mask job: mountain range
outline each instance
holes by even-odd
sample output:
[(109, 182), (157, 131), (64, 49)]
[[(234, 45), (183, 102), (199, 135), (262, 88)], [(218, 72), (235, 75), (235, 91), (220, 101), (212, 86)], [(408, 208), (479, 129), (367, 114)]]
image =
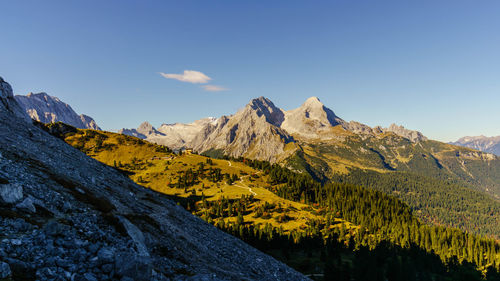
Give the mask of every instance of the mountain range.
[(497, 155), (500, 155), (500, 136), (488, 137), (480, 135), (482, 136), (469, 136), (463, 137), (454, 142), (451, 142), (451, 144), (467, 147), (478, 150), (490, 153)]
[(419, 132), (409, 130), (393, 124), (387, 128), (377, 127), (373, 128), (357, 122), (347, 122), (337, 116), (316, 97), (309, 98), (298, 108), (286, 111), (275, 106), (273, 102), (263, 96), (250, 101), (246, 106), (233, 115), (216, 118), (207, 118), (196, 121), (190, 124), (163, 124), (157, 129), (147, 122), (142, 123), (137, 129), (120, 129), (120, 133), (138, 137), (159, 144), (165, 145), (175, 149), (191, 148), (198, 152), (217, 151), (225, 155), (278, 162), (290, 156), (300, 148), (296, 145), (298, 140), (317, 141), (342, 138), (342, 134), (348, 132), (357, 134), (377, 136), (388, 132), (407, 138), (414, 143), (428, 139)]
[(14, 97), (17, 102), (27, 113), (31, 118), (43, 123), (49, 123), (62, 122), (78, 128), (100, 130), (100, 129), (94, 119), (84, 114), (78, 115), (68, 104), (63, 102), (59, 99), (43, 92), (41, 93), (30, 93), (27, 95), (15, 95)]

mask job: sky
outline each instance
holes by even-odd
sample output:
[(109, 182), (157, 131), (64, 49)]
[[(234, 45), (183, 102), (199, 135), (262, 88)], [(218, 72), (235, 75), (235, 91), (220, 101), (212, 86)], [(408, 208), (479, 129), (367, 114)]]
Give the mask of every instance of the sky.
[(373, 126), (395, 123), (420, 131), (431, 139), (450, 142), (466, 135), (500, 136), (500, 1), (424, 0), (417, 1), (353, 0), (331, 1), (153, 1), (149, 0), (23, 1), (0, 0), (0, 75), (13, 86), (15, 94), (46, 92), (71, 105), (76, 112), (91, 115), (104, 130), (132, 128), (147, 120), (156, 127), (163, 123), (189, 122), (206, 117), (233, 114), (253, 98), (264, 96), (272, 100), (277, 106), (286, 110), (298, 107), (310, 96), (316, 96), (340, 117), (348, 121), (353, 120)]

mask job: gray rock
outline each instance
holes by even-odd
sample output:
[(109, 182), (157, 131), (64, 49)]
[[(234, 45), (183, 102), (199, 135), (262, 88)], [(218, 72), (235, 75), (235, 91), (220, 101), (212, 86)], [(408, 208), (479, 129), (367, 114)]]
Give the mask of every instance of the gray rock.
[(113, 271), (114, 267), (114, 265), (112, 264), (104, 264), (101, 268), (101, 269), (103, 272), (108, 274), (109, 273)]
[(92, 254), (96, 254), (100, 247), (98, 244), (89, 244), (88, 249), (88, 251)]
[(127, 232), (127, 233), (132, 239), (133, 240), (138, 251), (140, 256), (149, 256), (149, 253), (145, 244), (145, 239), (143, 233), (137, 227), (124, 217), (118, 216), (118, 218), (121, 223)]
[(23, 197), (23, 189), (21, 185), (17, 184), (4, 184), (0, 185), (0, 199), (5, 203), (11, 204), (20, 201)]
[(35, 279), (36, 275), (36, 271), (33, 265), (23, 261), (17, 259), (9, 258), (5, 260), (9, 265), (11, 269), (12, 273), (12, 275), (16, 277), (16, 279), (25, 280), (31, 280)]
[(13, 239), (10, 241), (12, 245), (18, 246), (22, 245), (22, 241), (19, 239)]
[(97, 277), (92, 273), (86, 273), (83, 275), (83, 279), (81, 280), (90, 281), (98, 281)]
[(150, 280), (153, 272), (153, 268), (151, 258), (127, 252), (122, 252), (116, 256), (116, 261), (115, 266), (116, 274), (123, 277), (129, 277), (135, 280)]
[(50, 221), (45, 227), (45, 231), (47, 235), (52, 236), (56, 236), (63, 233), (63, 229), (62, 225), (55, 221)]
[(8, 264), (4, 262), (0, 262), (0, 279), (10, 277), (12, 273), (10, 268), (9, 264)]
[(106, 247), (100, 249), (97, 254), (100, 262), (103, 264), (109, 263), (113, 263), (114, 261), (115, 252), (114, 251), (112, 248), (108, 248)]
[(27, 197), (21, 202), (16, 205), (16, 209), (17, 207), (18, 209), (33, 213), (36, 213), (36, 208), (34, 205), (34, 201), (29, 197)]

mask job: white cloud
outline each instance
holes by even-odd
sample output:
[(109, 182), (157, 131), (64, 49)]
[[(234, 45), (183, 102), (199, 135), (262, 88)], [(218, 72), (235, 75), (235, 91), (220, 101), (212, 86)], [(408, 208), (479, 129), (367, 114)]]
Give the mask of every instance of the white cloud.
[(214, 85), (202, 85), (204, 86), (200, 86), (206, 91), (215, 92), (223, 91), (227, 91), (229, 89), (220, 86)]
[(203, 73), (198, 71), (190, 70), (186, 70), (181, 74), (168, 74), (160, 72), (160, 76), (161, 75), (165, 78), (169, 79), (173, 79), (184, 82), (199, 84), (207, 83), (212, 79)]

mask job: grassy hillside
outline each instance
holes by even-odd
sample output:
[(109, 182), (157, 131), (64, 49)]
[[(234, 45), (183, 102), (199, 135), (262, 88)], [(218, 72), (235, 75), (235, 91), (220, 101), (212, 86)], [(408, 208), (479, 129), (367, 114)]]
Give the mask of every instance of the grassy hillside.
[[(294, 230), (306, 229), (309, 221), (323, 219), (318, 214), (319, 210), (304, 204), (284, 199), (276, 195), (269, 190), (273, 187), (268, 180), (268, 176), (240, 162), (213, 159), (195, 154), (188, 154), (178, 155), (171, 152), (167, 147), (155, 145), (136, 138), (118, 134), (88, 130), (79, 130), (66, 136), (65, 141), (94, 158), (106, 164), (124, 171), (131, 179), (144, 186), (168, 195), (184, 198), (191, 198), (192, 204), (198, 204), (204, 198), (208, 201), (215, 201), (224, 199), (236, 200), (246, 196), (251, 197), (251, 203), (243, 217), (245, 221), (253, 224), (264, 225), (268, 223), (275, 227), (281, 227), (285, 233)], [(334, 226), (339, 227), (343, 224), (348, 229), (357, 229), (351, 223), (336, 218)], [(231, 216), (224, 218), (225, 222), (233, 222), (237, 220), (237, 211)], [(188, 206), (194, 212), (194, 206)], [(286, 220), (280, 219), (286, 216)]]
[(500, 238), (500, 200), (498, 199), (500, 183), (500, 160), (493, 155), (434, 141), (425, 141), (413, 143), (406, 139), (389, 133), (378, 137), (371, 136), (349, 135), (342, 139), (324, 142), (318, 141), (314, 142), (300, 143), (302, 150), (286, 161), (286, 166), (299, 171), (305, 171), (322, 180), (335, 180), (369, 187), (400, 198), (415, 210), (415, 214), (424, 221), (436, 224), (457, 227), (463, 230)]

